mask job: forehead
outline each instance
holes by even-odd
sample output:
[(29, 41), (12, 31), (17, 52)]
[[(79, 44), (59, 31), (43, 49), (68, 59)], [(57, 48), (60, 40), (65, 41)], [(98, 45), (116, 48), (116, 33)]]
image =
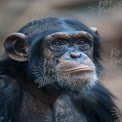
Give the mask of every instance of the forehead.
[(69, 39), (73, 37), (74, 38), (78, 38), (82, 37), (86, 38), (90, 40), (93, 40), (93, 36), (89, 33), (85, 31), (68, 31), (66, 32), (55, 32), (45, 37), (45, 39), (56, 38), (62, 38)]

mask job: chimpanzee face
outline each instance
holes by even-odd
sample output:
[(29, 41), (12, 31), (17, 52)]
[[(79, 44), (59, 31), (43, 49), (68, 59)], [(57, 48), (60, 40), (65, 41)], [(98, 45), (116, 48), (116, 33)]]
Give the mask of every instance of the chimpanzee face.
[(41, 88), (42, 86), (56, 82), (62, 87), (69, 88), (67, 89), (74, 90), (78, 90), (86, 87), (83, 86), (89, 86), (94, 84), (96, 80), (97, 79), (95, 66), (92, 60), (93, 56), (93, 38), (91, 34), (87, 32), (83, 31), (70, 31), (68, 32), (56, 32), (46, 36), (43, 40), (41, 47), (43, 47), (39, 50), (41, 55), (39, 60), (34, 64), (33, 69), (33, 74), (35, 74), (37, 79), (36, 78), (35, 82), (40, 84), (39, 85)]
[[(29, 70), (34, 77), (34, 82), (39, 83), (39, 87), (42, 87), (49, 84), (56, 83), (60, 86), (67, 89), (73, 90), (77, 90), (85, 88), (88, 86), (92, 86), (97, 80), (96, 70), (95, 65), (93, 62), (94, 58), (93, 54), (94, 50), (94, 41), (93, 32), (87, 27), (84, 28), (86, 29), (82, 29), (82, 25), (79, 29), (79, 25), (70, 27), (64, 24), (59, 26), (54, 29), (45, 31), (45, 34), (43, 31), (43, 34), (38, 32), (37, 34), (30, 38), (32, 41), (32, 43), (28, 44), (28, 41), (25, 40), (28, 38), (25, 34), (20, 33), (16, 33), (9, 35), (5, 41), (5, 47), (6, 51), (10, 57), (11, 58), (17, 61), (22, 62), (28, 62), (28, 67), (32, 67)], [(97, 32), (96, 30), (93, 31)]]

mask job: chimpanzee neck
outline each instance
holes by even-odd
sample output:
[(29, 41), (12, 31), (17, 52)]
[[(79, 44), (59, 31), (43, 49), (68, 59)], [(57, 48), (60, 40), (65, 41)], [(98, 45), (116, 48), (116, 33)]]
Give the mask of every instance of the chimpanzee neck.
[(54, 102), (60, 95), (65, 93), (65, 90), (58, 86), (58, 84), (54, 83), (56, 84), (46, 85), (44, 86), (39, 88), (38, 86), (39, 85), (33, 82), (34, 81), (31, 81), (27, 82), (22, 86), (24, 91), (26, 91), (31, 94), (31, 95), (39, 100), (44, 102), (45, 103), (50, 102)]

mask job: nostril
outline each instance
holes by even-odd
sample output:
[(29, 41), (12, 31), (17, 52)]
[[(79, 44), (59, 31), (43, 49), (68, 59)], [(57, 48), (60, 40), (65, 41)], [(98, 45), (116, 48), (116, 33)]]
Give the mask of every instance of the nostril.
[(81, 53), (74, 52), (70, 54), (70, 57), (73, 58), (80, 58), (81, 57)]

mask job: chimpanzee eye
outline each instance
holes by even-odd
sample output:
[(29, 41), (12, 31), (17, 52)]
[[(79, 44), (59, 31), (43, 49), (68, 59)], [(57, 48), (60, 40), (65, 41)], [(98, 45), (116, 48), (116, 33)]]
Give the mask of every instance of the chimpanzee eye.
[(54, 39), (56, 40), (52, 40), (50, 44), (50, 48), (51, 50), (56, 52), (60, 52), (64, 51), (65, 47), (65, 41), (61, 39)]
[(57, 45), (57, 47), (65, 45), (63, 44), (65, 43), (61, 40), (53, 40), (51, 43), (52, 46), (56, 47)]
[(87, 39), (80, 39), (77, 41), (77, 45), (83, 45), (87, 43)]
[(82, 38), (80, 39), (78, 39), (78, 41), (76, 43), (81, 50), (88, 50), (90, 48), (90, 44), (88, 42), (89, 40)]

